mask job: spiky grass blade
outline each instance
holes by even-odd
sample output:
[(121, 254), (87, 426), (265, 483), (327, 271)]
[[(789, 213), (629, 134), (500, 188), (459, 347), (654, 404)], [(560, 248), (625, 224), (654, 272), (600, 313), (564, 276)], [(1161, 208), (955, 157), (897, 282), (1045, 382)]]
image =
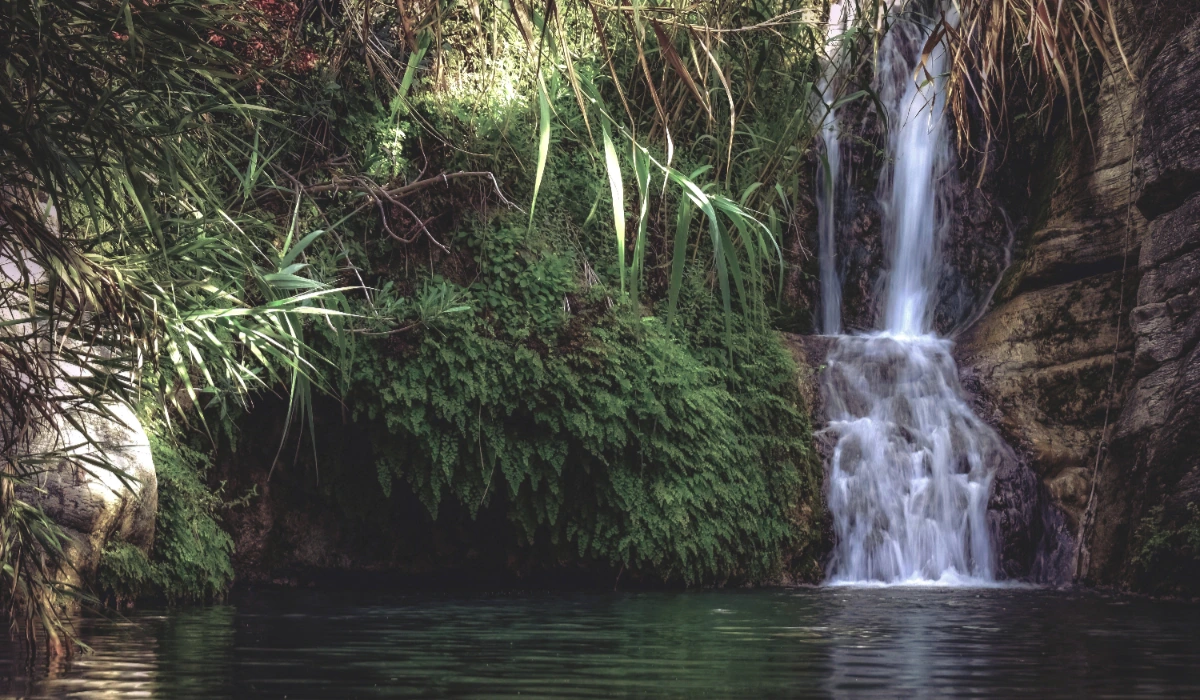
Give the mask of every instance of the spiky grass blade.
[(711, 106), (701, 93), (690, 73), (684, 65), (675, 47), (674, 43), (663, 28), (660, 22), (651, 20), (650, 24), (653, 29), (662, 52), (672, 69), (682, 81), (694, 99), (705, 111), (710, 122), (714, 119)]
[(631, 296), (635, 303), (639, 300), (639, 289), (643, 272), (646, 243), (650, 194), (650, 162), (649, 155), (635, 143), (632, 143), (632, 156), (639, 193), (638, 225), (630, 274), (631, 278)]
[(405, 71), (401, 81), (397, 95), (401, 100), (405, 99), (409, 90), (415, 79), (421, 62), (428, 50), (432, 42), (432, 34), (428, 31), (422, 31), (418, 38), (416, 49), (410, 52)]
[(711, 198), (692, 180), (672, 171), (672, 177), (696, 207), (700, 208), (708, 220), (710, 237), (723, 307), (724, 333), (729, 358), (732, 359), (732, 298), (729, 281), (729, 274), (726, 259), (726, 250), (723, 244), (724, 232)]

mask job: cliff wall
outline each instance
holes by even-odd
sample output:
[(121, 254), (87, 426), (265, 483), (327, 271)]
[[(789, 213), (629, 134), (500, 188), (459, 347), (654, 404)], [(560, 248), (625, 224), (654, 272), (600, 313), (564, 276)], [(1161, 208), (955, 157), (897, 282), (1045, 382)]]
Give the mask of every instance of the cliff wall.
[[(1026, 458), (1076, 550), (1057, 575), (1101, 585), (1134, 583), (1140, 524), (1161, 505), (1168, 520), (1186, 518), (1187, 504), (1200, 499), (1200, 457), (1193, 447), (1200, 434), (1200, 313), (1200, 102), (1200, 7), (1186, 0), (1116, 4), (1118, 24), (1131, 69), (1110, 71), (1101, 79), (1089, 118), (1090, 132), (1052, 134), (1043, 156), (1046, 166), (1028, 173), (1028, 199), (1011, 266), (986, 314), (959, 339), (958, 353), (966, 384), (978, 394), (986, 413)], [(1001, 177), (1020, 179), (1021, 173), (1001, 170)]]

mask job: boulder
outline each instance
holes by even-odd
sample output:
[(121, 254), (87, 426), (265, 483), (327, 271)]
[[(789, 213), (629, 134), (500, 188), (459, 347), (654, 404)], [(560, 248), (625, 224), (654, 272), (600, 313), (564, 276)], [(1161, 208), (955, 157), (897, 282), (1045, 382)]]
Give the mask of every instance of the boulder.
[[(124, 404), (111, 404), (108, 417), (84, 413), (75, 416), (88, 436), (61, 417), (55, 431), (47, 430), (31, 446), (30, 453), (62, 453), (62, 457), (16, 489), (17, 497), (42, 508), (47, 515), (64, 529), (69, 538), (65, 548), (69, 567), (62, 574), (62, 582), (77, 586), (90, 580), (98, 568), (102, 551), (107, 543), (117, 537), (146, 551), (153, 545), (157, 503), (157, 478), (147, 435), (131, 408)], [(103, 461), (109, 468), (92, 465)]]

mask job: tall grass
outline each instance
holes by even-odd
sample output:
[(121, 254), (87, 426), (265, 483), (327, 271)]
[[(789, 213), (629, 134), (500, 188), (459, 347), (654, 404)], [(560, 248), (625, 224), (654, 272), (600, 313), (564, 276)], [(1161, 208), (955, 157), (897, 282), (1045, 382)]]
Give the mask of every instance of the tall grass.
[[(486, 73), (500, 55), (516, 55), (515, 64), (525, 66), (532, 113), (537, 115), (538, 144), (529, 222), (533, 225), (546, 162), (560, 149), (584, 148), (606, 173), (618, 272), (614, 283), (633, 305), (648, 301), (646, 278), (649, 251), (661, 248), (661, 210), (700, 210), (703, 226), (693, 232), (693, 216), (677, 216), (676, 241), (669, 244), (668, 298), (678, 299), (684, 258), (701, 250), (709, 257), (715, 287), (727, 316), (738, 310), (764, 320), (760, 292), (783, 266), (778, 224), (794, 209), (798, 176), (809, 165), (806, 146), (814, 131), (813, 73), (825, 41), (819, 6), (807, 0), (766, 0), (735, 4), (718, 2), (609, 4), (596, 2), (534, 3), (517, 1), (455, 4), (440, 2), (406, 3), (398, 19), (390, 6), (361, 2), (354, 5), (368, 30), (358, 37), (365, 51), (373, 31), (385, 34), (390, 23), (402, 25), (404, 34), (440, 36), (464, 59), (457, 68)], [(435, 38), (422, 70), (435, 91), (446, 55)], [(575, 116), (549, 110), (555, 85), (569, 91), (579, 112)], [(421, 54), (411, 50), (404, 72), (406, 87)], [(394, 58), (391, 71), (399, 73), (404, 62)], [(689, 163), (685, 171), (677, 167), (681, 156)]]

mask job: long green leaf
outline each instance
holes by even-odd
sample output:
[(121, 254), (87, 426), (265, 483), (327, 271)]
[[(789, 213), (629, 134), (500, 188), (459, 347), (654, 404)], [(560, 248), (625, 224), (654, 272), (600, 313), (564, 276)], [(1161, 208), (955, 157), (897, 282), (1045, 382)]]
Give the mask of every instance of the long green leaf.
[(280, 262), (280, 267), (285, 268), (293, 263), (294, 260), (312, 243), (324, 233), (324, 230), (318, 229), (308, 234), (288, 250), (286, 250)]
[(631, 278), (630, 286), (632, 298), (636, 304), (639, 298), (639, 289), (643, 272), (648, 220), (648, 215), (650, 192), (650, 165), (649, 156), (633, 141), (632, 156), (639, 193), (640, 203), (638, 217), (638, 225), (630, 274)]
[(672, 170), (671, 177), (683, 187), (685, 193), (702, 211), (708, 219), (715, 265), (718, 275), (718, 283), (721, 293), (726, 344), (729, 359), (732, 360), (732, 302), (728, 271), (726, 263), (726, 252), (722, 243), (723, 231), (711, 198), (697, 185), (689, 179)]
[(623, 184), (619, 161), (612, 139), (607, 121), (602, 121), (602, 132), (606, 165), (613, 205), (614, 226), (616, 233), (617, 242), (618, 264), (620, 272), (620, 293), (625, 294), (625, 241), (626, 237)]
[(418, 38), (418, 47), (416, 51), (412, 51), (409, 55), (405, 72), (403, 76), (396, 96), (401, 100), (405, 99), (410, 88), (415, 79), (418, 68), (421, 61), (430, 47), (432, 40), (431, 33), (427, 30), (421, 32)]
[(537, 78), (538, 86), (538, 97), (540, 117), (539, 124), (539, 148), (535, 179), (528, 226), (532, 229), (535, 210), (539, 192), (548, 158), (551, 132), (549, 100), (545, 83), (540, 73)]
[(672, 259), (672, 267), (668, 293), (668, 314), (667, 327), (672, 329), (674, 318), (676, 313), (685, 265), (690, 226), (693, 216), (694, 207), (690, 198), (686, 196), (681, 196), (678, 211)]

